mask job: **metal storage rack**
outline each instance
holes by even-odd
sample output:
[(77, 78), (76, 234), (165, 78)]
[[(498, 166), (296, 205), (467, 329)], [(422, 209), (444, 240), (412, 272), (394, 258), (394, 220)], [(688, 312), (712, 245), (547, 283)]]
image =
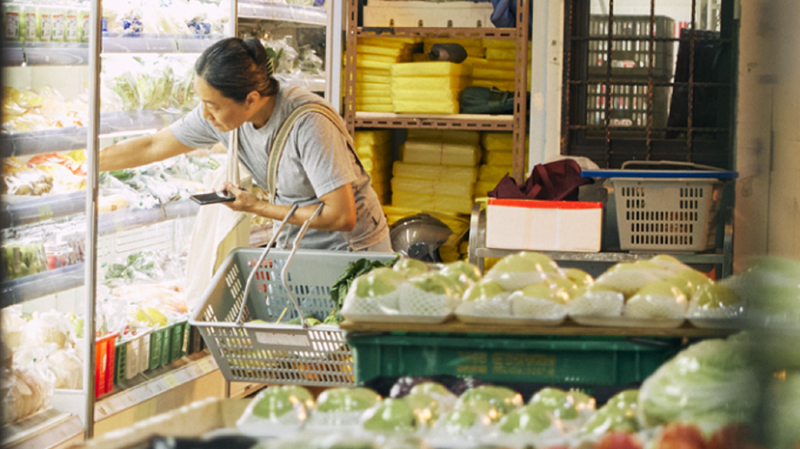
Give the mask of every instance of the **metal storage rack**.
[[(513, 131), (513, 160), (512, 171), (515, 179), (523, 180), (526, 169), (524, 165), (525, 141), (527, 118), (527, 103), (528, 81), (527, 77), (528, 55), (529, 0), (517, 0), (517, 19), (515, 28), (466, 28), (444, 27), (358, 27), (359, 12), (357, 0), (348, 0), (346, 4), (346, 33), (344, 103), (344, 117), (349, 133), (354, 134), (356, 128), (403, 128), (453, 129), (483, 131)], [(358, 37), (382, 37), (431, 38), (437, 37), (483, 39), (500, 39), (516, 41), (516, 50), (514, 111), (513, 116), (503, 115), (444, 115), (379, 113), (357, 112), (355, 103), (356, 89), (356, 81), (355, 77)]]

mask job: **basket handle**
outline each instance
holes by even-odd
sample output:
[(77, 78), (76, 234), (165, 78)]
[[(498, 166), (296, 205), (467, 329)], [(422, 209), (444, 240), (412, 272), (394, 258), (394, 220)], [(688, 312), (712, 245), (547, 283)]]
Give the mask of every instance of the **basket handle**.
[(264, 251), (255, 264), (249, 275), (243, 292), (242, 303), (235, 322), (238, 325), (244, 325), (241, 321), (243, 312), (251, 286), (257, 271), (270, 251), (285, 225), (293, 215), (298, 208), (297, 204), (292, 205), (292, 206), (279, 226), (277, 230), (274, 230), (273, 234)]
[(303, 238), (309, 227), (311, 222), (321, 213), (324, 203), (320, 203), (317, 208), (308, 220), (306, 220), (297, 235), (292, 245), (291, 251), (281, 272), (281, 279), (282, 283), (293, 303), (299, 315), (303, 329), (308, 327), (297, 299), (290, 288), (288, 282), (288, 269), (297, 251), (299, 242)]

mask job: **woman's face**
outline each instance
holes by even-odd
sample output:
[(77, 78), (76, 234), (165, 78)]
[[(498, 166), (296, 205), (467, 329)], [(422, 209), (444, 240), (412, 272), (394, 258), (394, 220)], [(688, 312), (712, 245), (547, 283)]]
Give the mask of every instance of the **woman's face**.
[(252, 106), (247, 100), (243, 103), (239, 103), (232, 99), (223, 96), (221, 92), (211, 86), (202, 77), (196, 77), (194, 85), (195, 92), (203, 105), (203, 117), (211, 123), (214, 127), (220, 131), (225, 132), (233, 130), (239, 127), (253, 115)]

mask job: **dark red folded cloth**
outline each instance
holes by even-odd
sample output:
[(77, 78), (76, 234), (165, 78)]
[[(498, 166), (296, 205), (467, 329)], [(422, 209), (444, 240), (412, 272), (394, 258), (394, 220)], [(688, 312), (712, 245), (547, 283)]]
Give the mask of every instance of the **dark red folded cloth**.
[(523, 185), (519, 185), (507, 174), (487, 196), (502, 199), (531, 199), (561, 201), (578, 201), (579, 186), (592, 183), (593, 179), (581, 177), (581, 169), (578, 163), (571, 159), (564, 159), (545, 164), (537, 164), (531, 174)]

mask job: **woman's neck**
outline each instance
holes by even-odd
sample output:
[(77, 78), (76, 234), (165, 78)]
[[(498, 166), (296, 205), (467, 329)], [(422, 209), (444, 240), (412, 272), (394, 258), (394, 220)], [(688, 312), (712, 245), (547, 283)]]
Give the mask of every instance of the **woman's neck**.
[(277, 98), (277, 94), (272, 96), (266, 97), (263, 106), (253, 115), (249, 121), (252, 122), (255, 129), (259, 129), (266, 125), (273, 113)]

